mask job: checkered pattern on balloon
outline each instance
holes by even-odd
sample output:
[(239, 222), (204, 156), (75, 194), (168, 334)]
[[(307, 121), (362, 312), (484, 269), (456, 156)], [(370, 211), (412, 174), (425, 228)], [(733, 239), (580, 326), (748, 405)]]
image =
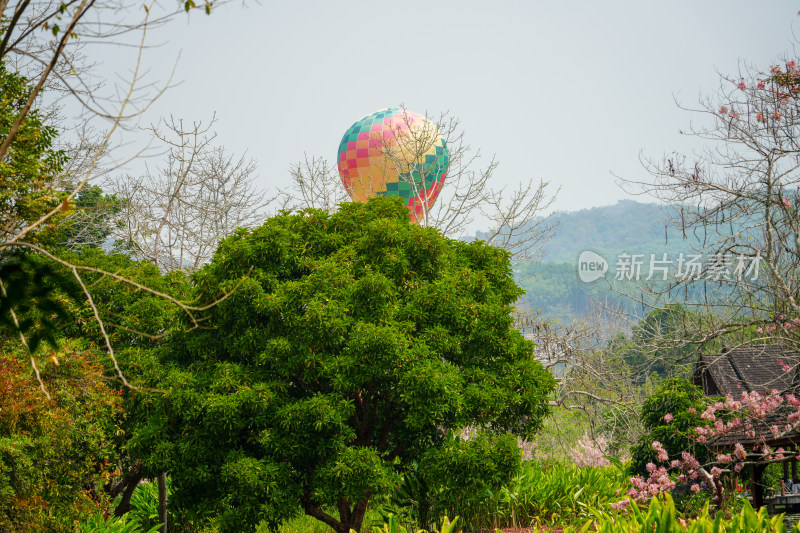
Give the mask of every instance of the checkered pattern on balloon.
[(364, 202), (375, 196), (397, 196), (405, 199), (412, 222), (424, 221), (424, 211), (433, 205), (441, 189), (449, 167), (449, 155), (445, 141), (436, 125), (425, 116), (398, 108), (387, 108), (368, 115), (353, 124), (344, 135), (339, 146), (338, 168), (341, 179), (352, 200)]

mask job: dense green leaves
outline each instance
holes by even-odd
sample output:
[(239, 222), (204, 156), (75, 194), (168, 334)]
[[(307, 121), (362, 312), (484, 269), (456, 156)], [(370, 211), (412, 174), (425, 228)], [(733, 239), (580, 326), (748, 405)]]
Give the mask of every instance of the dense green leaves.
[[(57, 133), (55, 129), (44, 124), (40, 115), (36, 110), (31, 110), (25, 118), (11, 143), (8, 153), (0, 162), (0, 236), (11, 234), (26, 222), (34, 221), (47, 211), (58, 205), (62, 195), (55, 187), (55, 179), (62, 168), (66, 158), (64, 152), (52, 149), (53, 142)], [(0, 62), (0, 143), (4, 140), (28, 99), (31, 89), (26, 79), (18, 74), (7, 70), (4, 64)]]
[[(443, 444), (446, 433), (474, 423), (492, 432), (533, 435), (548, 412), (546, 399), (553, 387), (553, 378), (533, 357), (533, 346), (512, 328), (511, 309), (521, 292), (513, 281), (507, 252), (480, 244), (446, 240), (436, 230), (409, 225), (406, 207), (393, 199), (377, 199), (365, 204), (346, 204), (335, 214), (314, 210), (271, 218), (260, 228), (240, 232), (222, 242), (212, 262), (194, 275), (203, 301), (210, 301), (236, 288), (230, 296), (210, 311), (203, 328), (175, 336), (168, 346), (157, 352), (170, 375), (158, 386), (172, 391), (161, 399), (151, 425), (159, 430), (139, 429), (134, 441), (142, 454), (157, 448), (160, 462), (171, 465), (177, 503), (188, 508), (213, 510), (249, 524), (261, 516), (275, 524), (302, 509), (317, 516), (332, 505), (339, 509), (340, 527), (355, 527), (370, 496), (387, 492), (409, 460)], [(250, 480), (247, 469), (264, 472)]]
[(64, 273), (59, 271), (52, 264), (43, 262), (37, 257), (30, 254), (19, 254), (0, 263), (0, 282), (3, 286), (0, 290), (0, 331), (10, 338), (19, 339), (19, 333), (24, 334), (31, 352), (35, 352), (42, 340), (47, 340), (53, 348), (57, 348), (56, 336), (58, 329), (57, 320), (67, 318), (65, 293), (54, 293), (54, 285), (66, 286)]
[(26, 356), (10, 353), (0, 354), (0, 530), (25, 532), (54, 531), (73, 531), (73, 521), (105, 507), (107, 500), (102, 489), (113, 477), (118, 455), (113, 443), (122, 404), (119, 394), (104, 382), (98, 354), (93, 350), (84, 350), (74, 341), (55, 352), (50, 362), (41, 365), (42, 377), (52, 399), (48, 400), (40, 391)]
[(693, 438), (695, 428), (707, 424), (700, 416), (708, 403), (708, 399), (704, 396), (702, 389), (683, 379), (674, 378), (665, 380), (661, 383), (657, 391), (646, 399), (641, 408), (641, 421), (647, 433), (640, 436), (636, 445), (631, 448), (631, 472), (640, 475), (646, 475), (646, 463), (657, 463), (656, 453), (652, 448), (653, 441), (660, 441), (671, 457), (680, 457), (680, 452), (689, 451), (702, 462), (710, 453), (703, 447), (695, 447)]

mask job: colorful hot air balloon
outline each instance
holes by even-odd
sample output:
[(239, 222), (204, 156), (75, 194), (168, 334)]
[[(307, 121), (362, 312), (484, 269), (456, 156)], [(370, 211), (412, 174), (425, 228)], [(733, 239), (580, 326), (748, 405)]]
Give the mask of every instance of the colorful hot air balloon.
[(433, 205), (440, 191), (449, 167), (449, 155), (445, 140), (434, 123), (422, 115), (397, 108), (387, 108), (366, 116), (353, 124), (346, 132), (341, 141), (337, 160), (340, 177), (352, 200), (366, 202), (370, 197), (386, 195), (404, 197), (413, 222), (424, 221), (425, 213)]

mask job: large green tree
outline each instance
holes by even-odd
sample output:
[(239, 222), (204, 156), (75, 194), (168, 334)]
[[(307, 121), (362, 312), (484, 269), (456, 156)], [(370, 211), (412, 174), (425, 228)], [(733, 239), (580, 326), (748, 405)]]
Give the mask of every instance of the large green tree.
[(522, 292), (513, 281), (508, 252), (478, 242), (466, 243), (443, 238), (437, 230), (410, 225), (406, 207), (396, 199), (377, 198), (366, 204), (346, 204), (334, 215), (316, 209), (273, 217), (256, 230), (242, 230), (222, 242), (211, 263), (194, 275), (201, 299), (210, 301), (237, 287), (230, 297), (211, 309), (201, 328), (174, 335), (168, 345), (156, 349), (169, 376), (160, 386), (168, 393), (154, 396), (151, 423), (140, 426), (132, 440), (149, 462), (172, 472), (176, 504), (188, 510), (215, 514), (222, 530), (239, 531), (264, 519), (273, 527), (301, 510), (340, 531), (359, 530), (370, 498), (391, 491), (399, 471), (416, 457), (447, 442), (447, 433), (472, 424), (489, 432), (532, 436), (549, 412), (547, 398), (555, 385), (552, 376), (533, 358), (533, 344), (512, 328), (511, 307)]

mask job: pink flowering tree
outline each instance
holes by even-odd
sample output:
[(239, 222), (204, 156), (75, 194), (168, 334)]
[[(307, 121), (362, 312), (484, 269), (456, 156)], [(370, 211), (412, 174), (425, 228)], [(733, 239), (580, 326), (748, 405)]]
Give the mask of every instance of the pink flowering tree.
[[(771, 463), (779, 463), (794, 460), (796, 452), (789, 452), (781, 447), (772, 447), (770, 443), (796, 437), (800, 431), (800, 400), (792, 393), (782, 394), (776, 390), (765, 395), (754, 392), (742, 392), (738, 399), (730, 396), (708, 405), (699, 416), (702, 421), (688, 436), (687, 449), (676, 453), (668, 451), (662, 442), (655, 440), (649, 444), (655, 459), (645, 465), (646, 474), (631, 477), (632, 487), (628, 494), (636, 501), (643, 502), (660, 493), (672, 490), (677, 483), (688, 484), (693, 492), (700, 492), (700, 483), (705, 482), (712, 491), (714, 501), (720, 504), (726, 499), (726, 480), (749, 464), (762, 467)], [(673, 416), (668, 423), (672, 423), (677, 419)], [(621, 501), (616, 507), (627, 505)]]
[(610, 465), (611, 463), (607, 458), (609, 446), (609, 440), (603, 435), (593, 436), (585, 433), (570, 450), (569, 455), (570, 459), (579, 467), (591, 467), (596, 468)]
[[(704, 248), (696, 251), (702, 258), (704, 270), (697, 276), (675, 274), (674, 282), (658, 294), (655, 288), (649, 300), (662, 296), (662, 303), (671, 303), (700, 279), (706, 286), (708, 300), (691, 312), (693, 304), (685, 301), (686, 314), (675, 321), (681, 326), (660, 342), (694, 343), (703, 346), (744, 343), (775, 343), (793, 351), (800, 348), (800, 184), (800, 63), (791, 57), (762, 69), (743, 65), (736, 76), (721, 77), (718, 90), (686, 110), (694, 114), (692, 125), (680, 133), (697, 138), (699, 150), (689, 156), (673, 152), (643, 161), (649, 177), (642, 181), (628, 180), (627, 186), (679, 207), (679, 215), (673, 222), (683, 234), (704, 235)], [(788, 441), (798, 430), (798, 400), (793, 395), (774, 392), (766, 394), (747, 394), (726, 398), (694, 411), (672, 409), (661, 413), (662, 421), (637, 446), (639, 466), (630, 495), (639, 501), (669, 489), (673, 483), (686, 483), (697, 492), (702, 481), (713, 490), (717, 503), (725, 499), (725, 479), (749, 465), (763, 466), (793, 458), (775, 443)], [(785, 364), (784, 371), (797, 373), (798, 369)], [(689, 416), (699, 418), (693, 428)]]

